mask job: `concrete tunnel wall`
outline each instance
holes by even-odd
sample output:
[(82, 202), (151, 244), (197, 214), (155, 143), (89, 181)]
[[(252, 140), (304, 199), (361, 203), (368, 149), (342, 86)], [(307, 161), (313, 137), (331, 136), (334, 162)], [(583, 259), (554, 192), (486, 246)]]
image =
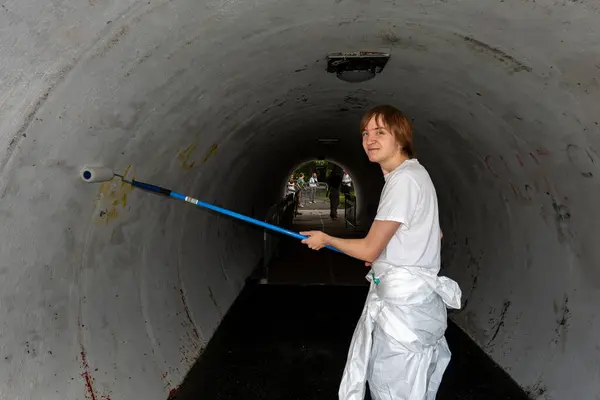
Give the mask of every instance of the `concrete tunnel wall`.
[[(597, 229), (599, 197), (600, 14), (593, 1), (363, 1), (151, 1), (19, 2), (9, 0), (0, 5), (0, 377), (0, 399), (163, 399), (176, 387), (210, 338), (261, 255), (261, 233), (254, 228), (197, 209), (191, 205), (129, 189), (117, 181), (101, 185), (83, 183), (77, 175), (84, 164), (95, 163), (259, 218), (278, 197), (289, 167), (315, 155), (316, 138), (336, 136), (341, 140), (327, 155), (350, 167), (364, 192), (363, 201), (376, 205), (382, 178), (362, 153), (356, 124), (366, 107), (385, 102), (398, 106), (414, 118), (418, 156), (431, 172), (439, 193), (444, 233), (443, 273), (461, 282), (465, 306), (451, 317), (526, 389), (539, 399), (600, 399), (600, 320), (596, 305), (600, 303), (600, 252)], [(388, 51), (393, 55), (384, 72), (371, 81), (353, 86), (324, 72), (326, 53), (357, 50)]]

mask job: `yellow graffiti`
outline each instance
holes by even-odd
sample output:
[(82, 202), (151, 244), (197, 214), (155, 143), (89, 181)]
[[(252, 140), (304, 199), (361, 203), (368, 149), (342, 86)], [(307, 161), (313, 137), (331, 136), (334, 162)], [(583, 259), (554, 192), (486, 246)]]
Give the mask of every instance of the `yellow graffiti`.
[[(104, 223), (106, 226), (112, 220), (118, 218), (120, 214), (127, 207), (127, 195), (134, 189), (131, 185), (120, 180), (114, 179), (113, 180), (103, 183), (100, 187), (97, 206), (99, 213), (96, 218), (96, 223)], [(129, 180), (134, 179), (134, 176), (128, 178), (128, 175), (131, 169), (131, 164), (125, 170), (123, 174), (124, 179)]]
[(191, 156), (196, 147), (196, 145), (195, 144), (191, 144), (184, 149), (179, 151), (177, 156), (182, 168), (187, 170), (191, 169), (195, 165), (195, 161), (190, 159)]
[(216, 152), (218, 148), (218, 144), (214, 143), (211, 147), (207, 152), (203, 160), (203, 164), (204, 163)]

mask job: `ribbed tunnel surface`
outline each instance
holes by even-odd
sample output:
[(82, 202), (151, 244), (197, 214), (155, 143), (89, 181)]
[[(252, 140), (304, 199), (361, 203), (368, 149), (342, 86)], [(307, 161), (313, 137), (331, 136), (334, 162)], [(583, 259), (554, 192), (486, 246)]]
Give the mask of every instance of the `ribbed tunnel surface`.
[[(600, 45), (598, 4), (588, 0), (404, 1), (163, 1), (58, 0), (51, 2), (4, 1), (0, 6), (0, 267), (0, 395), (9, 399), (163, 399), (177, 386), (212, 335), (261, 256), (261, 231), (181, 203), (131, 190), (117, 181), (102, 185), (84, 184), (77, 175), (84, 164), (106, 165), (129, 176), (168, 187), (258, 218), (278, 199), (291, 168), (321, 154), (348, 167), (358, 186), (361, 222), (368, 223), (378, 199), (382, 176), (362, 155), (357, 128), (363, 110), (378, 103), (392, 103), (415, 119), (417, 156), (430, 171), (439, 193), (444, 234), (443, 273), (460, 282), (466, 304), (451, 317), (522, 386), (544, 398), (600, 399), (599, 288), (598, 182)], [(325, 55), (340, 51), (388, 51), (392, 56), (383, 73), (366, 83), (348, 84), (325, 72)], [(321, 149), (318, 138), (339, 138), (338, 145)]]

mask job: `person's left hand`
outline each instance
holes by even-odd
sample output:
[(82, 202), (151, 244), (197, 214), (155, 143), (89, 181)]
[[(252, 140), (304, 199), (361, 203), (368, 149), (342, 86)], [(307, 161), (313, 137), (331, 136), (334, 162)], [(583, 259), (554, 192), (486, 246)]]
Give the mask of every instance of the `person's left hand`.
[(308, 236), (308, 238), (302, 240), (302, 243), (307, 245), (310, 248), (314, 250), (319, 250), (324, 247), (327, 246), (328, 242), (329, 235), (328, 235), (321, 231), (305, 231), (300, 233), (301, 235)]

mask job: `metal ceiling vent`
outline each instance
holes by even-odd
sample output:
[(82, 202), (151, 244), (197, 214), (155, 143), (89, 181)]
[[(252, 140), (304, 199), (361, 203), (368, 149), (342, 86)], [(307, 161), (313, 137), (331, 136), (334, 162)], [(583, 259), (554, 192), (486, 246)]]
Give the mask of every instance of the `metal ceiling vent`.
[(381, 73), (390, 57), (391, 54), (379, 52), (353, 52), (349, 53), (333, 53), (328, 55), (327, 60), (327, 72), (332, 73), (336, 73), (337, 77), (342, 80), (347, 82), (356, 83), (367, 81), (375, 77), (377, 73)]

